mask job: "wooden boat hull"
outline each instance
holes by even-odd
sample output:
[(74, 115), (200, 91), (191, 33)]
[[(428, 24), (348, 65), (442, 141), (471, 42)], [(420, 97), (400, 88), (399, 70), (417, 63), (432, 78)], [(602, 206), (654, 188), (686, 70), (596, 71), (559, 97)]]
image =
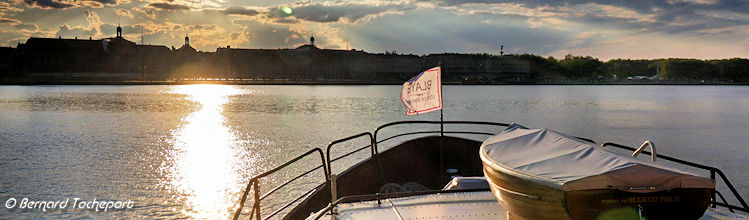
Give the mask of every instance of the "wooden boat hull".
[(566, 191), (541, 184), (485, 166), (484, 171), (488, 181), (495, 196), (505, 209), (509, 211), (509, 219), (640, 219), (640, 214), (647, 219), (697, 219), (702, 216), (708, 206), (713, 189), (703, 188), (680, 188), (647, 193), (638, 193), (609, 189)]
[(485, 165), (484, 171), (492, 191), (499, 202), (509, 213), (508, 219), (555, 219), (560, 220), (571, 219), (566, 210), (564, 199), (564, 192), (548, 186), (540, 185), (524, 179), (495, 170)]

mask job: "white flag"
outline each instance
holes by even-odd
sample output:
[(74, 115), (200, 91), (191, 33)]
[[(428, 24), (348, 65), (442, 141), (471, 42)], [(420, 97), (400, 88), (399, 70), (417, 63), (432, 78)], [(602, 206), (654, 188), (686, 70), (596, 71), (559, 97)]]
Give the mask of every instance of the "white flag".
[(412, 78), (403, 84), (401, 95), (401, 99), (404, 105), (407, 109), (407, 115), (416, 115), (438, 110), (442, 109), (441, 84), (441, 69), (440, 66), (427, 70)]

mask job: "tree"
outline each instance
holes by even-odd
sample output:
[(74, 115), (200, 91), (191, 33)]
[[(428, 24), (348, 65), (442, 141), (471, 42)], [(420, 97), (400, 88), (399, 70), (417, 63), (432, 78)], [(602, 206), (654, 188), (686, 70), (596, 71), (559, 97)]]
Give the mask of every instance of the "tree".
[(599, 60), (590, 56), (574, 56), (571, 54), (567, 54), (564, 59), (560, 61), (561, 66), (564, 68), (565, 76), (569, 78), (579, 80), (594, 79), (601, 75), (601, 68), (603, 63)]

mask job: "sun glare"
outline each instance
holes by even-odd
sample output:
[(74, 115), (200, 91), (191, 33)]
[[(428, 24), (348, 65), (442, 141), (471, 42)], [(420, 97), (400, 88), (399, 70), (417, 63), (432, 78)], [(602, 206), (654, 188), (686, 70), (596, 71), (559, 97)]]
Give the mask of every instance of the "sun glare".
[(288, 6), (282, 6), (281, 8), (282, 12), (283, 12), (288, 15), (292, 14), (293, 12), (292, 8)]
[[(237, 187), (241, 177), (236, 168), (240, 161), (236, 138), (228, 127), (224, 125), (225, 119), (222, 114), (223, 107), (229, 100), (230, 96), (243, 93), (231, 85), (185, 85), (175, 87), (172, 93), (186, 94), (190, 100), (201, 104), (200, 109), (183, 119), (183, 124), (173, 132), (174, 138), (173, 148), (169, 155), (169, 163), (161, 168), (166, 169), (167, 179), (165, 185), (171, 190), (176, 190), (180, 198), (174, 198), (183, 201), (188, 205), (181, 212), (190, 217), (202, 219), (228, 218), (230, 209), (237, 198), (234, 198), (240, 188)], [(169, 203), (174, 201), (165, 201)]]

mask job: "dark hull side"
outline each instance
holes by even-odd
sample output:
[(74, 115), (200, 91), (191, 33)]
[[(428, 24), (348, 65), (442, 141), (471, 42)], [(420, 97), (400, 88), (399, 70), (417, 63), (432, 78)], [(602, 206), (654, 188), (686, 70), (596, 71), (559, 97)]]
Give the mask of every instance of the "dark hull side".
[(650, 193), (638, 193), (607, 189), (593, 190), (565, 191), (536, 183), (504, 172), (485, 167), (484, 171), (489, 181), (493, 192), (504, 208), (508, 210), (510, 219), (640, 219), (640, 214), (647, 219), (698, 219), (703, 215), (708, 206), (713, 189), (705, 189), (699, 188), (689, 189), (681, 188)]
[(566, 201), (570, 216), (574, 219), (620, 219), (627, 216), (634, 217), (639, 217), (639, 212), (648, 219), (698, 219), (703, 215), (709, 204), (713, 190), (711, 189), (686, 189), (682, 188), (649, 193), (632, 193), (615, 190), (592, 190), (574, 191), (568, 192)]
[[(361, 162), (338, 174), (337, 183), (338, 198), (345, 196), (371, 194), (379, 193), (381, 187), (387, 183), (403, 184), (409, 182), (415, 182), (434, 190), (439, 190), (451, 180), (451, 175), (472, 176), (482, 176), (482, 164), (478, 152), (481, 142), (462, 138), (434, 136), (414, 139), (404, 142)], [(287, 214), (284, 219), (292, 220), (304, 219), (314, 212), (321, 210), (331, 202), (330, 187), (325, 183), (317, 187), (315, 191)], [(459, 173), (453, 174), (445, 173), (448, 168), (457, 169)], [(336, 163), (331, 163), (334, 168)]]

